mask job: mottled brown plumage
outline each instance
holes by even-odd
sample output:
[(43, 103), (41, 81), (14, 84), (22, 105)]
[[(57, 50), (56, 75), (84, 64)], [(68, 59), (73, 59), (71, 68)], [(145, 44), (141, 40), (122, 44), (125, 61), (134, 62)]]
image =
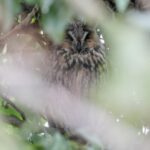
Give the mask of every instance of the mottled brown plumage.
[(80, 94), (81, 95), (86, 94), (92, 85), (94, 85), (99, 78), (102, 72), (99, 70), (105, 70), (106, 59), (105, 58), (105, 50), (101, 43), (97, 34), (96, 35), (96, 30), (78, 20), (75, 20), (75, 21), (67, 26), (66, 31), (64, 37), (64, 42), (54, 50), (52, 70), (53, 70), (52, 81), (57, 84), (60, 84), (64, 86), (72, 92), (76, 94)]

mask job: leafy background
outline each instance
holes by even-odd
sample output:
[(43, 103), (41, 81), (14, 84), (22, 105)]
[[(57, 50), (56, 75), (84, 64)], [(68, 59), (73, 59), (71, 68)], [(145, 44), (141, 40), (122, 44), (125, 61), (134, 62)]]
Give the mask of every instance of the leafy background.
[[(123, 123), (127, 124), (136, 130), (137, 136), (145, 136), (149, 141), (149, 133), (150, 119), (149, 115), (150, 111), (149, 107), (150, 103), (149, 100), (150, 96), (149, 94), (150, 84), (149, 77), (150, 73), (149, 52), (150, 44), (149, 40), (150, 23), (148, 20), (150, 15), (148, 10), (143, 11), (142, 8), (131, 5), (132, 2), (128, 0), (117, 0), (113, 1), (113, 5), (108, 5), (104, 6), (101, 0), (99, 1), (100, 5), (97, 5), (97, 1), (81, 1), (53, 0), (0, 0), (0, 24), (1, 36), (10, 31), (14, 26), (14, 24), (22, 22), (18, 16), (25, 11), (30, 12), (33, 6), (38, 5), (41, 11), (40, 15), (33, 17), (31, 23), (39, 23), (43, 30), (54, 42), (58, 43), (62, 41), (65, 27), (75, 15), (77, 15), (82, 18), (86, 18), (87, 22), (96, 24), (96, 27), (100, 29), (104, 38), (107, 47), (109, 51), (109, 55), (108, 58), (111, 65), (108, 67), (109, 73), (107, 81), (103, 87), (97, 87), (97, 89), (93, 89), (91, 99), (95, 99), (93, 103), (100, 107), (99, 109), (104, 108), (110, 115), (114, 116), (115, 120), (118, 124)], [(81, 149), (90, 150), (103, 149), (95, 144), (85, 144), (69, 139), (68, 135), (61, 134), (58, 130), (48, 128), (46, 119), (36, 112), (29, 110), (24, 106), (19, 105), (21, 109), (25, 112), (27, 120), (19, 128), (8, 123), (1, 122), (0, 145), (1, 149), (9, 150), (9, 149), (13, 150), (22, 149), (30, 150), (34, 149), (41, 150), (76, 150)], [(9, 105), (1, 98), (0, 111), (1, 117), (14, 118), (20, 122), (24, 121), (22, 117), (14, 108)], [(23, 3), (32, 7), (27, 7), (27, 10), (23, 10), (22, 5)], [(6, 47), (1, 46), (2, 53), (4, 53)], [(144, 8), (146, 1), (140, 5)]]

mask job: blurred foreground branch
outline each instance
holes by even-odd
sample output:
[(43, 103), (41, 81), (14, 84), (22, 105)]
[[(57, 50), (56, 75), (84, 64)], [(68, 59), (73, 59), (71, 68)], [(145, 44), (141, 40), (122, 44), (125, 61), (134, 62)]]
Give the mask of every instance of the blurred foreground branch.
[(148, 0), (136, 0), (136, 4), (137, 8), (140, 8), (142, 10), (150, 10), (150, 1)]
[[(150, 144), (149, 140), (140, 136), (137, 136), (137, 131), (127, 125), (115, 122), (115, 118), (114, 118), (109, 115), (103, 110), (99, 108), (99, 109), (92, 105), (82, 98), (77, 97), (72, 95), (72, 94), (62, 87), (58, 87), (54, 85), (49, 86), (42, 80), (36, 75), (26, 70), (19, 69), (15, 66), (5, 66), (7, 67), (0, 66), (0, 79), (6, 81), (7, 91), (1, 86), (2, 91), (6, 92), (16, 97), (19, 101), (27, 106), (31, 109), (41, 113), (47, 114), (50, 119), (63, 125), (78, 135), (95, 144), (101, 145), (101, 143), (107, 148), (113, 150), (124, 150), (131, 149), (142, 150), (140, 149), (146, 150), (150, 150)], [(18, 80), (18, 78), (25, 79), (22, 81)]]

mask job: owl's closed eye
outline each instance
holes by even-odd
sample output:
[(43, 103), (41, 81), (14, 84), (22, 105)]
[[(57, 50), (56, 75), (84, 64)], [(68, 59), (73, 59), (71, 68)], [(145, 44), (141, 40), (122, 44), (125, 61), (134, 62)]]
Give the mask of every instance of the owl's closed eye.
[[(71, 47), (72, 52), (77, 53), (84, 53), (88, 50), (89, 46), (92, 47), (91, 45), (94, 44), (94, 31), (89, 27), (85, 24), (81, 23), (83, 22), (77, 21), (75, 23), (69, 24), (66, 30), (65, 35), (65, 41), (69, 43), (70, 45), (70, 49)], [(92, 42), (93, 41), (93, 44)]]

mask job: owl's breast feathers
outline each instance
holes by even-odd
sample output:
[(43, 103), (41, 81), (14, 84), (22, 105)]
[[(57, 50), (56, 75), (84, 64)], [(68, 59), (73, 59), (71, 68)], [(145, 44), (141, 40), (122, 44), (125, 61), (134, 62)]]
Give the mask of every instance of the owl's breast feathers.
[(64, 43), (60, 48), (55, 51), (55, 64), (53, 67), (54, 73), (53, 77), (53, 81), (58, 84), (60, 84), (64, 86), (70, 90), (74, 92), (82, 93), (84, 90), (84, 92), (88, 90), (98, 79), (103, 71), (107, 68), (105, 67), (106, 63), (105, 54), (105, 49), (102, 49), (99, 44), (97, 44), (93, 41), (91, 40), (87, 42), (88, 47), (85, 51), (81, 53), (77, 53), (72, 50), (71, 45), (68, 44), (70, 43), (64, 42)]

